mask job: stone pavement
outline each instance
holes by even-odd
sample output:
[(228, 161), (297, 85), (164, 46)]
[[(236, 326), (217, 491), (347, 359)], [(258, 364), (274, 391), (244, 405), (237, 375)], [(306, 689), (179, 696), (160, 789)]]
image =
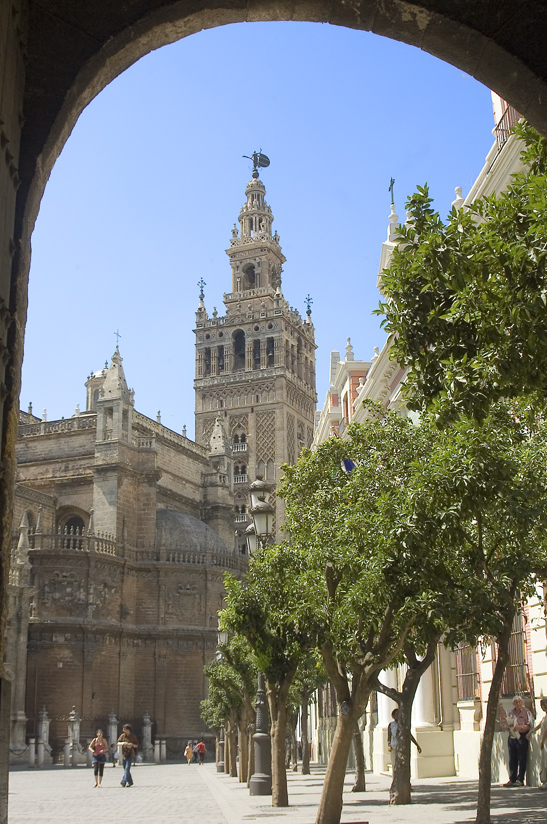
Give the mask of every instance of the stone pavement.
[[(250, 797), (245, 786), (223, 774), (217, 774), (214, 764), (185, 764), (139, 765), (133, 769), (135, 784), (131, 789), (120, 787), (122, 770), (107, 765), (102, 789), (94, 789), (92, 771), (88, 768), (65, 769), (61, 767), (30, 771), (17, 769), (10, 772), (9, 824), (79, 824), (83, 821), (105, 822), (126, 821), (135, 824), (241, 824), (254, 821), (266, 824), (314, 824), (325, 768), (313, 767), (309, 776), (288, 772), (290, 808), (271, 808), (268, 797)], [(342, 824), (457, 824), (474, 821), (476, 782), (457, 779), (425, 779), (414, 782), (413, 804), (405, 807), (390, 807), (387, 802), (390, 778), (367, 773), (367, 793), (352, 794), (353, 774), (347, 773)], [(532, 788), (505, 789), (498, 786), (492, 792), (492, 824), (546, 824), (547, 792)]]

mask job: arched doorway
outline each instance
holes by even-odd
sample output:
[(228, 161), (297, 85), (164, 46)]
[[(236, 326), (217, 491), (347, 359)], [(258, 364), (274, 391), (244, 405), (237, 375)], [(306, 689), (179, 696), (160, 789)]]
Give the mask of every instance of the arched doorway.
[[(218, 10), (206, 1), (195, 4), (190, 15), (185, 2), (132, 0), (115, 9), (105, 0), (84, 3), (67, 0), (53, 12), (46, 4), (4, 4), (6, 43), (2, 68), (7, 81), (2, 113), (2, 142), (4, 154), (0, 192), (6, 211), (0, 251), (0, 333), (5, 371), (2, 383), (2, 441), (3, 476), (0, 491), (3, 535), (9, 538), (11, 489), (13, 478), (13, 444), (15, 436), (26, 307), (26, 288), (30, 258), (30, 238), (44, 187), (52, 167), (82, 109), (105, 85), (141, 56), (158, 47), (205, 28), (246, 20), (275, 20), (285, 16), (373, 31), (415, 45), (456, 65), (499, 92), (542, 131), (547, 132), (547, 112), (543, 109), (547, 58), (543, 47), (547, 25), (546, 10), (541, 2), (528, 2), (524, 14), (518, 0), (504, 4), (465, 2), (447, 14), (442, 0), (415, 2), (329, 4), (316, 0), (294, 4), (289, 12), (280, 12), (278, 6), (254, 0)], [(8, 543), (3, 540), (1, 599), (5, 594)], [(6, 798), (5, 786), (0, 786), (0, 795)], [(1, 704), (5, 708), (5, 689)]]

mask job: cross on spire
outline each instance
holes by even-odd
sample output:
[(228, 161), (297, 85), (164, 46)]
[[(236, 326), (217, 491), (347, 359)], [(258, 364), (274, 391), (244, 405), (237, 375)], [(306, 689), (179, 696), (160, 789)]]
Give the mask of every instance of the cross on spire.
[(118, 329), (117, 329), (115, 333), (112, 333), (116, 336), (117, 342), (117, 349), (119, 345), (119, 338), (121, 338), (122, 337)]
[(394, 205), (394, 189), (395, 179), (391, 177), (388, 190), (390, 191), (391, 195), (391, 204)]
[(308, 294), (305, 299), (305, 304), (306, 302), (307, 308), (306, 313), (308, 317), (311, 317), (311, 306), (313, 302), (313, 300), (309, 294)]

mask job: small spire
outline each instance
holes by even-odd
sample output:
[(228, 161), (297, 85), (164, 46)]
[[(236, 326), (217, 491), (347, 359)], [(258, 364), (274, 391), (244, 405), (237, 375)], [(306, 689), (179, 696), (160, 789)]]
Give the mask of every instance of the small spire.
[(348, 336), (347, 341), (347, 343), (345, 348), (346, 354), (345, 360), (348, 361), (353, 361), (354, 357), (353, 348), (351, 344), (351, 340)]
[(47, 420), (47, 409), (44, 408), (42, 418), (42, 422), (46, 422)]
[(31, 415), (32, 415), (32, 402), (30, 402), (28, 406), (28, 414)]
[(313, 304), (313, 300), (309, 294), (309, 292), (305, 299), (305, 302), (307, 307), (306, 312), (307, 318), (306, 322), (311, 324), (311, 312), (312, 314), (311, 305)]
[(201, 278), (197, 285), (200, 289), (199, 298), (201, 303), (204, 299), (204, 288), (206, 285), (206, 283), (203, 278)]
[(389, 223), (388, 227), (387, 238), (388, 241), (393, 242), (395, 239), (396, 232), (399, 227), (398, 219), (399, 220), (398, 216), (395, 212), (395, 206), (393, 202), (391, 205), (389, 218), (388, 219)]
[(462, 187), (458, 186), (455, 189), (456, 199), (451, 203), (452, 207), (459, 211), (463, 206), (465, 201), (462, 195)]
[(159, 409), (157, 413), (157, 419), (156, 417), (157, 423), (161, 424), (161, 412)]
[(185, 438), (187, 438), (187, 427), (185, 423), (182, 428), (182, 436)]

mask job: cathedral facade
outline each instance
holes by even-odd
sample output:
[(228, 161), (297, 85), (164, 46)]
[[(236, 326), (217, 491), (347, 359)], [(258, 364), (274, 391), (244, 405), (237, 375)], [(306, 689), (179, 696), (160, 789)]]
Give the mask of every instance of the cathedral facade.
[(117, 347), (109, 365), (87, 377), (85, 411), (52, 422), (21, 411), (17, 445), (17, 474), (10, 581), (7, 667), (12, 678), (11, 727), (12, 760), (27, 761), (29, 737), (49, 741), (46, 758), (56, 759), (71, 736), (81, 749), (100, 725), (112, 737), (121, 722), (130, 722), (140, 738), (166, 740), (167, 756), (181, 756), (187, 741), (211, 735), (200, 718), (200, 701), (208, 694), (204, 667), (216, 653), (218, 610), (222, 607), (224, 573), (244, 574), (247, 560), (244, 532), (251, 520), (246, 512), (249, 484), (259, 476), (270, 482), (276, 512), (275, 535), (281, 532), (282, 511), (273, 494), (284, 462), (294, 463), (301, 448), (312, 444), (315, 403), (315, 343), (309, 303), (305, 319), (285, 301), (281, 288), (283, 255), (262, 181), (255, 169), (228, 250), (232, 290), (224, 296), (225, 316), (207, 315), (202, 287), (196, 318), (196, 443), (136, 411)]
[(200, 703), (207, 691), (203, 667), (215, 654), (217, 642), (217, 612), (222, 603), (224, 571), (243, 574), (246, 559), (234, 551), (231, 455), (220, 422), (211, 431), (210, 445), (200, 446), (137, 412), (126, 380), (118, 348), (109, 367), (88, 377), (86, 410), (60, 422), (41, 420), (28, 413), (21, 414), (17, 452), (18, 464), (14, 522), (19, 528), (14, 536), (11, 574), (8, 666), (13, 676), (11, 745), (13, 760), (24, 759), (27, 739), (42, 735), (44, 712), (49, 720), (49, 741), (53, 760), (62, 750), (71, 711), (79, 717), (81, 747), (99, 725), (108, 730), (108, 716), (132, 723), (140, 738), (145, 715), (151, 719), (153, 737), (167, 740), (167, 754), (182, 754), (186, 741), (208, 733), (200, 717)]

